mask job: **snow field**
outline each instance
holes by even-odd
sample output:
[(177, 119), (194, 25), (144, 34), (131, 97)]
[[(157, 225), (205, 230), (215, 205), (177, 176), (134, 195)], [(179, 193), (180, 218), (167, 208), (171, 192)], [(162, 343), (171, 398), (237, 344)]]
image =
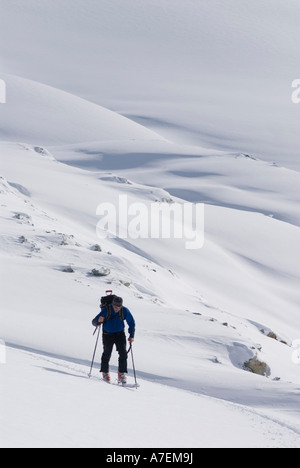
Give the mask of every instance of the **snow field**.
[[(74, 448), (85, 447), (114, 447), (125, 448), (132, 446), (133, 439), (136, 448), (154, 447), (158, 448), (199, 447), (269, 447), (279, 446), (286, 448), (299, 446), (298, 435), (292, 430), (242, 405), (234, 405), (209, 397), (179, 390), (142, 380), (140, 389), (135, 390), (106, 385), (96, 375), (90, 381), (87, 377), (88, 367), (30, 351), (8, 347), (8, 363), (0, 369), (4, 379), (5, 407), (1, 409), (1, 438), (9, 441), (7, 446), (13, 447), (18, 446), (39, 448), (68, 447)], [(11, 416), (18, 409), (18, 427)]]
[[(293, 446), (299, 430), (298, 392), (299, 384), (297, 368), (291, 359), (291, 339), (298, 322), (290, 294), (286, 295), (282, 283), (277, 293), (289, 312), (289, 321), (282, 321), (280, 313), (277, 317), (271, 307), (260, 307), (266, 294), (274, 294), (275, 277), (271, 270), (271, 277), (259, 268), (255, 272), (265, 284), (259, 295), (253, 296), (251, 304), (244, 304), (245, 288), (258, 290), (258, 283), (245, 282), (245, 278), (255, 275), (248, 264), (237, 260), (238, 276), (230, 275), (230, 282), (234, 289), (231, 295), (216, 286), (216, 281), (225, 282), (230, 263), (222, 265), (221, 259), (234, 258), (230, 252), (233, 244), (236, 251), (243, 250), (237, 239), (220, 247), (222, 239), (215, 227), (211, 238), (206, 241), (207, 252), (202, 252), (202, 263), (198, 261), (199, 253), (190, 255), (176, 242), (143, 241), (132, 249), (128, 243), (107, 239), (101, 241), (101, 252), (95, 252), (92, 248), (98, 240), (95, 234), (95, 209), (99, 192), (104, 199), (115, 200), (120, 186), (140, 200), (162, 195), (161, 190), (134, 183), (121, 185), (117, 178), (103, 179), (100, 172), (95, 174), (57, 162), (49, 153), (27, 145), (4, 143), (1, 154), (11, 155), (5, 162), (5, 178), (1, 179), (1, 214), (3, 230), (1, 241), (1, 264), (2, 304), (1, 329), (8, 346), (7, 364), (1, 367), (8, 377), (4, 379), (1, 388), (7, 410), (2, 412), (5, 445), (76, 446), (129, 446), (127, 435), (114, 440), (113, 421), (104, 439), (97, 439), (99, 421), (91, 416), (95, 398), (111, 399), (123, 389), (102, 387), (104, 383), (92, 380), (90, 391), (97, 393), (89, 398), (86, 412), (81, 409), (77, 426), (69, 413), (82, 398), (82, 376), (88, 372), (94, 344), (91, 322), (98, 310), (98, 300), (107, 288), (122, 296), (136, 318), (138, 331), (135, 346), (136, 365), (141, 387), (133, 396), (114, 407), (112, 421), (120, 414), (131, 415), (136, 425), (135, 439), (140, 446), (236, 446)], [(233, 223), (243, 214), (246, 224), (251, 216), (265, 228), (277, 223), (280, 236), (299, 232), (295, 226), (263, 216), (220, 207), (207, 207), (219, 211), (221, 224), (224, 209)], [(270, 369), (268, 377), (255, 376), (243, 370), (244, 363), (255, 355), (267, 362)], [(41, 410), (43, 400), (33, 398), (26, 407), (10, 393), (11, 388), (26, 395), (41, 393), (51, 402), (50, 408)], [(90, 277), (87, 273), (94, 267), (110, 268), (110, 276), (101, 279)], [(52, 370), (38, 375), (34, 363), (36, 359), (50, 361)], [(265, 263), (279, 261), (283, 252), (259, 252)], [(66, 393), (70, 378), (74, 379), (73, 395), (68, 403), (60, 395)], [(30, 423), (30, 431), (15, 436), (16, 428)], [(266, 336), (272, 330), (278, 332), (278, 340), (285, 340), (287, 345)], [(296, 271), (290, 261), (279, 265), (287, 271)], [(97, 353), (95, 373), (99, 367), (101, 345)], [(248, 256), (258, 255), (249, 242)], [(63, 268), (71, 265), (75, 273), (63, 273)], [(117, 361), (114, 354), (111, 369), (116, 372)], [(109, 406), (105, 405), (104, 416), (109, 420)], [(209, 266), (215, 253), (217, 267)], [(293, 236), (285, 248), (294, 248)], [(85, 198), (81, 197), (82, 187), (88, 187)], [(154, 432), (158, 419), (162, 432)], [(206, 254), (209, 260), (200, 274)], [(199, 426), (199, 420), (206, 420), (206, 427)], [(58, 423), (61, 430), (55, 435), (54, 428)], [(218, 306), (230, 298), (226, 308)], [(141, 421), (149, 421), (140, 432)], [(257, 432), (257, 426), (264, 427), (263, 432)], [(292, 288), (293, 282), (289, 281), (285, 287)], [(59, 392), (53, 397), (53, 387)], [(179, 419), (183, 424), (177, 429)], [(230, 424), (231, 430), (224, 430)]]

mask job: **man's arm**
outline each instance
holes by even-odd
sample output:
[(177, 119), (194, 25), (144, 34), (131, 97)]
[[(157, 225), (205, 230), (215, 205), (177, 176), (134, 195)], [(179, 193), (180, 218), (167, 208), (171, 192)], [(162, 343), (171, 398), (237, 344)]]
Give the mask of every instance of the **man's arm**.
[(105, 316), (106, 316), (104, 311), (100, 311), (102, 312), (96, 316), (92, 322), (93, 326), (97, 327), (104, 322), (105, 318)]
[(128, 328), (129, 334), (129, 341), (131, 344), (134, 340), (135, 332), (135, 321), (129, 309), (127, 309), (126, 312), (125, 319), (128, 325), (129, 329)]

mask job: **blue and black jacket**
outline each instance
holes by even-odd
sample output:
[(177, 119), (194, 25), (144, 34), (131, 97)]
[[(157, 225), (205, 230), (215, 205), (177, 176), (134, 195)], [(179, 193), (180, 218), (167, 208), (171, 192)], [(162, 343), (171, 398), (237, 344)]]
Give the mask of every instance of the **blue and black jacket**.
[(135, 321), (129, 309), (124, 306), (120, 312), (115, 312), (113, 306), (108, 306), (103, 308), (100, 314), (99, 313), (92, 322), (94, 326), (100, 326), (98, 321), (100, 317), (104, 317), (105, 320), (103, 324), (103, 329), (104, 333), (110, 334), (119, 333), (125, 330), (125, 325), (124, 321), (126, 321), (129, 327), (128, 331), (130, 336), (130, 338), (134, 338), (135, 332)]

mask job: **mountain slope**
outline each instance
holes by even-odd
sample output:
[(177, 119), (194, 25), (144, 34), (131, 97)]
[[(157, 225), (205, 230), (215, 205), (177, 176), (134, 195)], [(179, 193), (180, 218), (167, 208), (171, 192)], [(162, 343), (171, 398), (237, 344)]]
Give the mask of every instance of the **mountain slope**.
[(208, 2), (189, 0), (142, 0), (138, 2), (131, 0), (100, 0), (73, 0), (55, 1), (26, 0), (26, 7), (21, 0), (0, 0), (1, 15), (0, 22), (0, 50), (2, 71), (53, 86), (125, 115), (157, 131), (172, 141), (237, 152), (245, 152), (299, 170), (298, 120), (300, 107), (291, 102), (292, 80), (299, 78), (299, 26), (300, 9), (298, 0), (274, 0), (270, 6), (270, 0), (226, 0), (212, 0)]
[[(1, 74), (7, 89), (6, 104), (0, 104), (0, 286), (0, 396), (0, 446), (65, 446), (128, 447), (135, 443), (140, 447), (279, 447), (298, 447), (300, 430), (299, 395), (300, 378), (292, 344), (300, 338), (299, 177), (297, 115), (299, 108), (290, 101), (291, 82), (296, 76), (299, 3), (261, 0), (237, 0), (201, 2), (174, 0), (133, 1), (87, 0), (44, 1), (0, 0)], [(91, 322), (99, 310), (99, 299), (108, 289), (121, 296), (136, 318), (137, 328), (134, 351), (138, 379), (142, 386), (137, 391), (104, 385), (99, 379), (100, 344), (91, 381), (86, 378), (95, 344)], [(204, 220), (190, 217), (188, 210), (204, 203)], [(110, 366), (115, 379), (118, 362), (114, 352)], [(120, 421), (121, 435), (116, 438), (115, 421)], [(158, 207), (164, 210), (164, 215), (155, 216)]]
[[(241, 414), (244, 429), (237, 440), (234, 431), (225, 438), (203, 438), (194, 445), (258, 445), (257, 439), (249, 436), (247, 420), (255, 410), (268, 426), (261, 443), (264, 447), (270, 444), (269, 434), (280, 429), (273, 445), (283, 444), (281, 435), (287, 425), (292, 430), (284, 443), (294, 445), (294, 433), (299, 434), (297, 397), (299, 383), (298, 368), (292, 361), (291, 341), (298, 336), (298, 297), (297, 280), (298, 263), (294, 254), (299, 228), (258, 214), (207, 205), (206, 243), (200, 251), (187, 251), (182, 240), (160, 240), (104, 239), (100, 241), (102, 252), (94, 252), (93, 245), (99, 242), (95, 229), (97, 221), (96, 210), (98, 202), (108, 200), (117, 204), (120, 193), (128, 195), (130, 200), (147, 204), (159, 199), (166, 199), (169, 195), (161, 189), (133, 183), (124, 183), (124, 179), (106, 173), (90, 172), (57, 162), (45, 149), (23, 144), (1, 143), (1, 224), (2, 228), (1, 249), (1, 332), (4, 340), (15, 347), (33, 348), (44, 353), (47, 361), (54, 354), (75, 363), (83, 359), (87, 372), (94, 344), (91, 321), (97, 312), (99, 297), (109, 288), (122, 295), (137, 319), (137, 336), (135, 350), (138, 378), (231, 402), (234, 406), (221, 406), (224, 419), (227, 411), (236, 413), (237, 404), (247, 407)], [(16, 405), (15, 412), (1, 413), (10, 430), (4, 434), (4, 444), (10, 444), (12, 435), (20, 416), (28, 418)], [(244, 363), (255, 356), (268, 364), (268, 378), (254, 375), (244, 370)], [(42, 420), (36, 413), (37, 407), (29, 406), (34, 417), (31, 426), (34, 435), (39, 430), (41, 446), (46, 443)], [(111, 271), (108, 277), (95, 278), (88, 275), (92, 268), (107, 268)], [(162, 438), (161, 445), (177, 444), (182, 432), (173, 432), (171, 436)], [(69, 441), (70, 445), (87, 443), (72, 430)], [(8, 407), (12, 404), (9, 387), (2, 387)], [(63, 378), (55, 366), (46, 379)], [(217, 418), (208, 429), (208, 434), (224, 423), (223, 416), (220, 423)], [(12, 361), (8, 360), (7, 372), (14, 388)], [(139, 437), (141, 446), (148, 444), (146, 427)], [(143, 381), (141, 403), (151, 390)], [(286, 251), (274, 249), (278, 241), (283, 241)], [(213, 414), (218, 413), (219, 403), (211, 401)], [(26, 379), (28, 392), (35, 392), (33, 384)], [(55, 412), (49, 422), (55, 425), (59, 414)], [(267, 336), (270, 331), (277, 334), (278, 341)], [(265, 249), (272, 234), (275, 244)], [(20, 355), (20, 365), (27, 365), (25, 356)], [(193, 406), (200, 400), (191, 399), (185, 404)], [(186, 416), (192, 428), (194, 421), (190, 414)], [(75, 273), (62, 272), (71, 265)], [(115, 355), (111, 367), (115, 371), (117, 362)], [(59, 402), (58, 396), (52, 403), (56, 409)], [(105, 399), (108, 389), (99, 390)], [(33, 376), (34, 382), (38, 387), (38, 376)], [(197, 409), (203, 414), (204, 408), (200, 404)], [(15, 372), (23, 374), (18, 364)], [(27, 441), (20, 435), (19, 444)], [(28, 370), (30, 375), (36, 373), (33, 368)], [(100, 356), (99, 348), (95, 374)], [(53, 435), (52, 445), (58, 443)], [(153, 401), (152, 412), (157, 410)], [(177, 392), (173, 399), (181, 398)], [(243, 237), (238, 233), (242, 226)]]
[(7, 104), (0, 106), (0, 115), (1, 121), (0, 136), (1, 140), (33, 142), (38, 145), (62, 144), (98, 140), (139, 139), (143, 140), (162, 139), (158, 135), (142, 126), (109, 110), (80, 98), (49, 86), (22, 78), (1, 73), (1, 78), (5, 81), (7, 90)]

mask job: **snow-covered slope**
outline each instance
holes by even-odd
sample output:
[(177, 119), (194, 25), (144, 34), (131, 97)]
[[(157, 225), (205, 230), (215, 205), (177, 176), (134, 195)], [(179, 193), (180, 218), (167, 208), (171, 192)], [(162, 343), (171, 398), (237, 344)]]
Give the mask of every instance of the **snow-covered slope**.
[(99, 140), (127, 140), (138, 139), (145, 140), (162, 139), (157, 134), (134, 122), (102, 107), (70, 94), (33, 81), (1, 73), (1, 77), (6, 83), (7, 104), (0, 107), (0, 115), (1, 123), (0, 136), (1, 140), (22, 141), (33, 141), (37, 144), (45, 145), (54, 144), (63, 144)]
[[(7, 104), (0, 104), (0, 273), (1, 279), (0, 314), (0, 446), (128, 447), (134, 443), (139, 447), (299, 447), (299, 367), (292, 358), (292, 342), (300, 338), (299, 313), (299, 179), (294, 117), (298, 108), (288, 100), (294, 67), (297, 7), (293, 0), (287, 5), (279, 0), (271, 11), (266, 1), (241, 2), (237, 10), (235, 1), (189, 2), (161, 0), (152, 2), (71, 0), (49, 2), (0, 0), (1, 11), (0, 28), (7, 49), (1, 49), (3, 67), (0, 76), (7, 84)], [(166, 206), (205, 202), (205, 243), (200, 250), (187, 250), (185, 239), (126, 238), (97, 237), (97, 208), (102, 202), (117, 207), (121, 196), (148, 209), (159, 202)], [(92, 380), (87, 378), (95, 342), (91, 321), (99, 311), (99, 298), (109, 289), (122, 296), (136, 318), (137, 328), (134, 352), (140, 389), (111, 388), (99, 380), (99, 348)], [(265, 364), (264, 377), (247, 371), (245, 364), (255, 357)], [(115, 438), (115, 422), (122, 412), (119, 437)], [(107, 276), (96, 277), (89, 273), (96, 268)], [(112, 360), (113, 375), (117, 370), (117, 355)], [(139, 124), (107, 108), (131, 116)]]
[(158, 129), (161, 134), (180, 143), (190, 143), (230, 151), (251, 153), (262, 158), (299, 169), (298, 121), (300, 107), (291, 102), (292, 80), (299, 78), (299, 23), (300, 9), (298, 0), (274, 0), (270, 6), (270, 0), (212, 0), (208, 1), (182, 0), (84, 0), (45, 1), (35, 0), (0, 0), (0, 33), (1, 71), (50, 85), (131, 117), (143, 124)]
[(52, 152), (58, 160), (67, 164), (92, 171), (116, 171), (129, 179), (133, 177), (141, 183), (148, 184), (152, 181), (155, 185), (163, 187), (172, 195), (194, 203), (204, 203), (249, 211), (255, 211), (299, 226), (300, 218), (296, 202), (300, 201), (299, 180), (299, 172), (288, 169), (256, 158), (251, 155), (243, 153), (229, 153), (197, 147), (182, 145), (171, 144), (165, 141), (149, 141), (147, 145), (138, 141), (129, 141), (111, 142), (103, 141), (88, 143), (51, 147)]
[[(269, 433), (288, 424), (297, 434), (297, 389), (299, 385), (298, 368), (292, 361), (291, 341), (298, 336), (298, 261), (294, 254), (298, 236), (298, 227), (258, 214), (224, 207), (206, 206), (206, 243), (201, 251), (187, 251), (181, 240), (101, 240), (102, 252), (94, 252), (93, 245), (100, 241), (96, 236), (96, 206), (103, 200), (117, 201), (120, 193), (127, 193), (132, 200), (148, 203), (156, 199), (167, 199), (168, 193), (158, 188), (145, 186), (102, 172), (90, 172), (58, 162), (44, 149), (23, 144), (1, 143), (1, 150), (1, 216), (2, 220), (1, 257), (1, 332), (4, 339), (18, 348), (18, 353), (8, 350), (8, 367), (19, 362), (27, 365), (27, 358), (22, 351), (24, 347), (42, 351), (48, 355), (54, 354), (73, 363), (82, 362), (81, 372), (87, 374), (94, 343), (90, 321), (97, 312), (99, 297), (109, 288), (122, 295), (136, 317), (138, 333), (135, 348), (138, 376), (142, 383), (141, 392), (152, 393), (143, 380), (165, 384), (164, 393), (169, 386), (232, 402), (233, 406), (225, 406), (222, 411), (240, 411), (236, 405), (248, 406), (249, 410), (242, 410), (245, 425), (252, 412), (260, 407), (260, 416), (265, 418)], [(26, 444), (26, 438), (15, 439), (13, 429), (20, 417), (14, 412), (2, 412), (3, 423), (6, 428), (4, 444)], [(249, 439), (247, 429), (239, 432), (239, 439), (218, 437), (207, 445), (257, 445), (256, 436)], [(268, 364), (268, 378), (253, 375), (243, 370), (243, 364), (255, 355)], [(54, 439), (46, 443), (44, 430), (38, 430), (41, 420), (36, 414), (31, 430), (40, 432), (38, 444), (65, 444)], [(182, 433), (178, 431), (160, 441), (162, 445), (182, 446)], [(135, 399), (132, 403), (131, 411), (138, 411), (141, 425), (147, 416), (142, 404), (145, 394), (140, 403)], [(18, 370), (12, 375), (9, 369), (9, 378), (2, 387), (6, 401), (10, 402), (9, 380), (14, 386), (14, 378), (18, 379)], [(110, 275), (102, 279), (88, 276), (93, 268), (110, 268)], [(155, 443), (147, 438), (148, 426), (143, 425), (138, 441), (141, 446)], [(190, 395), (191, 415), (196, 405), (200, 412), (207, 402), (195, 400)], [(75, 431), (70, 436), (73, 444), (90, 444)], [(54, 365), (55, 377), (58, 372), (65, 363), (60, 361)], [(217, 411), (219, 403), (211, 399), (212, 411)], [(26, 379), (26, 388), (31, 392), (33, 383)], [(278, 341), (267, 336), (271, 331), (277, 334)], [(268, 434), (260, 445), (271, 444)], [(201, 446), (207, 443), (200, 439), (192, 443)], [(295, 435), (283, 443), (293, 445)], [(71, 265), (75, 273), (62, 272)], [(62, 433), (64, 438), (71, 427), (67, 425)], [(153, 401), (154, 418), (159, 409)], [(172, 396), (181, 401), (181, 393)], [(68, 414), (59, 412), (64, 421)], [(223, 426), (223, 418), (215, 424)], [(279, 445), (279, 439), (275, 439), (274, 446)], [(194, 420), (190, 414), (191, 429)], [(281, 249), (275, 249), (281, 241)]]
[[(10, 348), (8, 354), (10, 365), (3, 367), (2, 375), (6, 383), (4, 392), (5, 406), (1, 408), (1, 424), (0, 428), (1, 440), (7, 441), (7, 447), (44, 447), (97, 448), (132, 447), (133, 443), (135, 448), (148, 448), (231, 447), (280, 447), (285, 448), (298, 446), (298, 435), (290, 428), (264, 416), (260, 410), (251, 409), (243, 405), (236, 405), (206, 396), (171, 388), (167, 386), (144, 381), (140, 390), (120, 389), (101, 382), (96, 377), (91, 380), (87, 379), (85, 365), (30, 351)], [(18, 426), (12, 417), (18, 406)], [(116, 436), (116, 415), (118, 415), (118, 431)]]

